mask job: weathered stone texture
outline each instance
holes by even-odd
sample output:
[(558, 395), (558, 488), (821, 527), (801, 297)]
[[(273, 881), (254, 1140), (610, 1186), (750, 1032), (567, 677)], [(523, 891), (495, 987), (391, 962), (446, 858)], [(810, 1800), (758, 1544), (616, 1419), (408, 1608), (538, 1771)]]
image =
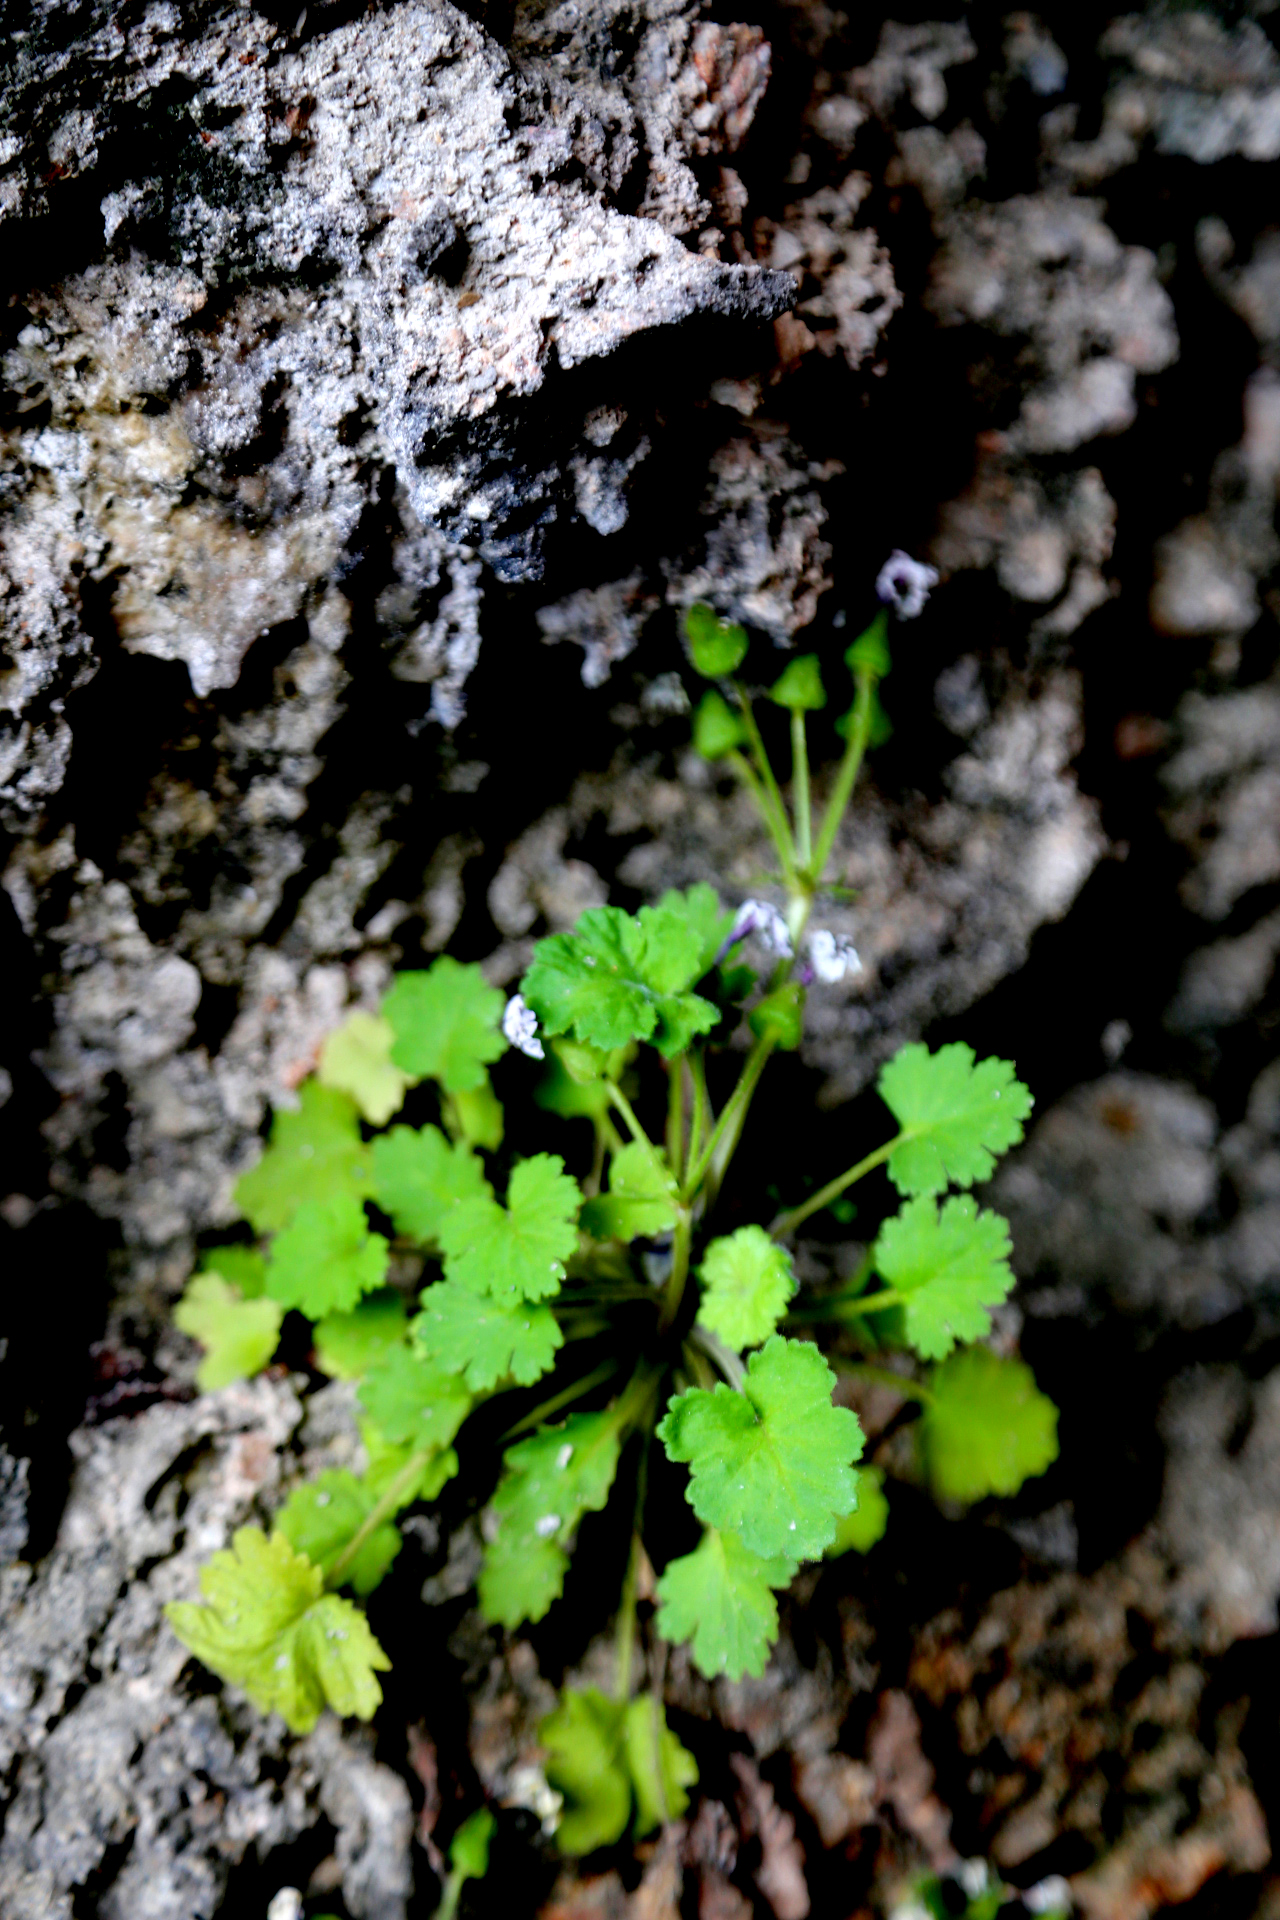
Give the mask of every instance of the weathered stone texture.
[(277, 1490), (285, 1448), (302, 1411), (289, 1385), (261, 1378), (185, 1406), (169, 1405), (74, 1436), (78, 1467), (54, 1552), (38, 1570), (18, 1563), (0, 1574), (5, 1659), (0, 1698), (0, 1756), (13, 1785), (0, 1848), (0, 1907), (11, 1920), (69, 1920), (81, 1889), (114, 1854), (96, 1910), (108, 1920), (203, 1920), (217, 1911), (229, 1867), (251, 1848), (262, 1854), (305, 1833), (323, 1813), (337, 1829), (336, 1855), (347, 1905), (362, 1920), (402, 1920), (410, 1890), (408, 1793), (402, 1781), (371, 1758), (366, 1741), (326, 1716), (307, 1740), (290, 1742), (279, 1719), (266, 1719), (230, 1696), (188, 1695), (180, 1681), (189, 1657), (162, 1620), (164, 1602), (197, 1597), (197, 1568)]

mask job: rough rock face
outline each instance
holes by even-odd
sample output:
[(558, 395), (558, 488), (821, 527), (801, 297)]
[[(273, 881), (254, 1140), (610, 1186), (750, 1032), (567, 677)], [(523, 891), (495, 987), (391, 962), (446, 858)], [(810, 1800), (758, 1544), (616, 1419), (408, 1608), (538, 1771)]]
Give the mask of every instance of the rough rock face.
[[(274, 1102), (287, 1099), (343, 1011), (455, 936), (503, 983), (519, 975), (532, 940), (621, 887), (643, 897), (697, 878), (755, 893), (765, 862), (752, 817), (684, 747), (690, 683), (672, 639), (675, 613), (700, 596), (752, 627), (763, 681), (771, 647), (818, 645), (833, 660), (887, 544), (928, 545), (952, 595), (900, 639), (889, 706), (909, 682), (934, 763), (868, 786), (838, 851), (855, 903), (823, 914), (858, 943), (865, 972), (814, 994), (806, 1060), (845, 1099), (900, 1040), (964, 1009), (1025, 962), (1035, 929), (1068, 913), (1105, 845), (1099, 808), (1076, 774), (1094, 636), (1123, 594), (1123, 645), (1182, 675), (1163, 787), (1193, 948), (1164, 1020), (1186, 1074), (1125, 1067), (1064, 1095), (999, 1186), (1024, 1269), (1029, 1340), (1079, 1317), (1150, 1349), (1244, 1322), (1261, 1348), (1273, 1335), (1280, 1197), (1273, 1049), (1279, 747), (1267, 645), (1275, 594), (1280, 292), (1275, 238), (1240, 213), (1239, 173), (1280, 155), (1280, 62), (1260, 21), (1151, 10), (1095, 29), (1074, 20), (851, 22), (815, 0), (785, 0), (763, 28), (692, 0), (311, 6), (304, 15), (207, 0), (123, 9), (40, 0), (0, 61), (0, 214), (9, 242), (0, 431), (0, 779), (15, 957), (39, 976), (46, 1018), (9, 1060), (45, 1093), (52, 1194), (9, 1193), (0, 1215), (19, 1234), (43, 1208), (90, 1206), (122, 1239), (110, 1338), (134, 1330), (169, 1395), (189, 1390), (189, 1349), (155, 1330)], [(406, 1783), (330, 1722), (299, 1743), (193, 1682), (157, 1614), (231, 1525), (273, 1504), (301, 1446), (346, 1461), (350, 1420), (271, 1381), (77, 1434), (78, 1474), (53, 1556), (3, 1573), (7, 1808), (0, 1885), (4, 1913), (212, 1914), (230, 1863), (333, 1827), (321, 1877), (355, 1916), (402, 1915), (412, 1880)], [(1169, 1466), (1156, 1524), (1125, 1564), (1077, 1575), (1069, 1504), (1008, 1522), (1042, 1569), (971, 1621), (940, 1622), (908, 1686), (951, 1714), (976, 1780), (998, 1740), (1017, 1764), (971, 1789), (996, 1858), (1012, 1865), (1065, 1826), (1114, 1854), (1078, 1898), (1098, 1920), (1132, 1920), (1266, 1854), (1234, 1719), (1206, 1720), (1200, 1656), (1276, 1625), (1274, 1375), (1177, 1361), (1160, 1422)], [(842, 1594), (837, 1651), (785, 1641), (763, 1682), (712, 1693), (676, 1663), (671, 1699), (752, 1746), (686, 1833), (665, 1840), (634, 1895), (605, 1875), (593, 1910), (672, 1920), (683, 1870), (700, 1874), (704, 1914), (743, 1915), (739, 1839), (776, 1914), (803, 1913), (818, 1850), (888, 1833), (877, 1899), (956, 1854), (903, 1672), (877, 1675), (867, 1615)], [(1151, 578), (1130, 537), (1163, 477), (1133, 456), (1205, 308), (1241, 329), (1240, 409), (1203, 462), (1203, 488), (1159, 517)], [(478, 1774), (506, 1798), (548, 1693), (522, 1642), (479, 1683), (471, 1744)], [(1132, 182), (1134, 162), (1191, 169), (1208, 212), (1176, 260)], [(793, 147), (760, 166), (748, 138), (769, 81), (787, 60)], [(23, 1429), (0, 1456), (0, 1564), (25, 1550)], [(555, 764), (539, 786), (493, 717), (509, 682)], [(463, 1529), (429, 1587), (453, 1603), (474, 1578), (476, 1533)], [(1201, 1090), (1233, 1047), (1250, 1060), (1235, 1107)], [(1113, 1824), (1091, 1742), (1122, 1758), (1124, 1821)], [(860, 422), (879, 418), (881, 471), (864, 457)], [(1093, 1658), (1092, 1693), (1051, 1677)]]
[[(835, 1103), (859, 1091), (903, 1037), (970, 1004), (1021, 962), (1033, 929), (1064, 915), (1105, 846), (1092, 805), (1079, 792), (1069, 770), (1078, 740), (1080, 686), (1070, 673), (1055, 674), (1044, 684), (992, 685), (994, 712), (978, 661), (968, 656), (940, 680), (936, 697), (940, 717), (964, 746), (946, 769), (946, 800), (928, 807), (919, 797), (894, 803), (869, 790), (859, 797), (842, 828), (834, 856), (838, 883), (856, 893), (855, 907), (821, 905), (821, 923), (856, 941), (863, 969), (837, 988), (813, 988), (801, 1053), (826, 1076), (825, 1098)], [(647, 896), (702, 881), (747, 896), (769, 864), (769, 846), (749, 799), (690, 755), (681, 763), (679, 780), (661, 776), (624, 749), (603, 776), (583, 776), (563, 805), (514, 842), (490, 890), (490, 912), (508, 941), (490, 963), (491, 976), (506, 983), (527, 965), (531, 931), (569, 926), (583, 907), (603, 901), (606, 888), (591, 869), (565, 855), (566, 844), (600, 833), (624, 843), (641, 836), (616, 869), (621, 882)]]
[[(101, 210), (110, 261), (74, 275), (19, 316), (5, 378), (20, 397), (7, 451), (8, 581), (21, 648), (10, 689), (9, 803), (29, 809), (51, 792), (68, 748), (57, 702), (86, 670), (92, 649), (76, 611), (78, 581), (113, 581), (112, 608), (125, 647), (186, 663), (196, 695), (231, 686), (254, 639), (316, 605), (386, 474), (395, 476), (421, 549), (408, 570), (432, 632), (412, 636), (413, 678), (441, 680), (436, 713), (448, 721), (477, 644), (465, 590), (472, 548), (503, 578), (537, 573), (538, 533), (572, 479), (573, 431), (533, 459), (520, 444), (521, 410), (552, 372), (610, 353), (631, 335), (705, 311), (770, 315), (790, 302), (788, 279), (691, 253), (678, 239), (701, 209), (662, 225), (609, 204), (641, 157), (637, 115), (617, 86), (574, 96), (563, 56), (548, 63), (517, 39), (514, 60), (449, 2), (399, 6), (298, 39), (245, 8), (152, 12), (131, 30), (109, 16), (53, 64), (48, 36), (27, 34), (1, 103), (11, 129), (3, 213), (56, 218), (60, 181), (112, 179)], [(641, 51), (653, 153), (693, 181), (671, 146), (689, 108), (686, 67), (708, 103), (697, 138), (703, 151), (745, 131), (758, 90), (715, 68), (722, 34), (679, 13), (652, 30)], [(122, 180), (109, 163), (127, 119), (153, 127), (157, 174)], [(612, 101), (616, 151), (589, 167), (582, 154)]]
[(160, 1608), (170, 1599), (196, 1597), (198, 1567), (273, 1490), (301, 1408), (287, 1384), (260, 1379), (183, 1406), (164, 1406), (76, 1437), (77, 1471), (55, 1550), (39, 1571), (17, 1563), (0, 1574), (5, 1659), (0, 1704), (0, 1749), (11, 1792), (0, 1850), (0, 1908), (14, 1920), (69, 1920), (87, 1885), (103, 1887), (95, 1911), (112, 1920), (202, 1920), (217, 1910), (229, 1867), (253, 1847), (262, 1853), (307, 1832), (323, 1814), (336, 1829), (337, 1883), (358, 1920), (403, 1920), (411, 1887), (409, 1797), (404, 1783), (329, 1715), (305, 1741), (289, 1741), (280, 1722), (208, 1695), (189, 1697), (178, 1682), (188, 1657), (164, 1624)]

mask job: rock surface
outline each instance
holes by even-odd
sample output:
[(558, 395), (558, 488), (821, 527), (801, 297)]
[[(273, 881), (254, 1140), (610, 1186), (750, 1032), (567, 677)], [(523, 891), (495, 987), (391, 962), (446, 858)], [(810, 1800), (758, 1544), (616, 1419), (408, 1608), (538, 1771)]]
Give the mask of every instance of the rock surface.
[[(1172, 970), (1158, 1056), (1076, 1065), (994, 1191), (1015, 1226), (1028, 1351), (1083, 1330), (1136, 1356), (1164, 1451), (1138, 1544), (1082, 1571), (1086, 1489), (1055, 1484), (979, 1532), (970, 1616), (932, 1602), (907, 1634), (871, 1563), (797, 1585), (790, 1631), (763, 1681), (710, 1690), (675, 1659), (667, 1694), (687, 1727), (727, 1727), (741, 1751), (627, 1891), (619, 1874), (563, 1875), (547, 1912), (671, 1920), (694, 1876), (703, 1916), (786, 1915), (891, 1903), (920, 1869), (951, 1870), (962, 1825), (1014, 1877), (1065, 1832), (1101, 1857), (1073, 1891), (1096, 1920), (1132, 1920), (1267, 1861), (1247, 1738), (1213, 1666), (1240, 1635), (1274, 1634), (1280, 1597), (1273, 1446), (1280, 1145), (1274, 1053), (1280, 743), (1275, 676), (1280, 288), (1266, 171), (1280, 154), (1280, 64), (1267, 18), (1184, 13), (853, 23), (816, 0), (731, 22), (697, 0), (314, 5), (301, 16), (236, 3), (67, 10), (42, 0), (15, 27), (0, 74), (0, 215), (8, 240), (0, 434), (0, 776), (13, 973), (39, 1010), (4, 1034), (0, 1109), (23, 1185), (0, 1201), (5, 1235), (93, 1216), (116, 1237), (98, 1420), (72, 1436), (77, 1469), (54, 1550), (34, 1568), (20, 1558), (64, 1433), (16, 1418), (0, 1460), (5, 1772), (0, 1904), (6, 1915), (213, 1915), (231, 1873), (312, 1846), (315, 1897), (395, 1920), (416, 1893), (408, 1779), (330, 1721), (300, 1742), (199, 1682), (158, 1615), (232, 1526), (272, 1508), (304, 1461), (348, 1462), (355, 1440), (341, 1390), (299, 1403), (283, 1379), (193, 1401), (188, 1344), (160, 1331), (201, 1232), (227, 1221), (230, 1185), (346, 1006), (375, 1003), (390, 969), (456, 942), (505, 984), (535, 938), (602, 900), (710, 878), (730, 897), (761, 890), (765, 853), (749, 813), (686, 748), (693, 682), (675, 638), (677, 613), (700, 597), (754, 629), (751, 671), (768, 684), (774, 648), (816, 648), (833, 670), (889, 547), (928, 548), (946, 583), (923, 621), (898, 630), (886, 704), (899, 728), (840, 841), (841, 880), (858, 894), (822, 917), (859, 946), (864, 972), (813, 994), (804, 1062), (832, 1102), (856, 1095), (889, 1051), (1024, 971), (1054, 1005), (1037, 930), (1090, 912), (1090, 875), (1126, 831), (1106, 735), (1115, 678), (1133, 688), (1115, 752), (1159, 762)], [(439, 1546), (426, 1597), (453, 1612), (449, 1656), (472, 1688), (471, 1762), (489, 1792), (535, 1824), (545, 1806), (532, 1731), (551, 1694), (528, 1642), (501, 1649), (457, 1612), (474, 1576), (478, 1535), (465, 1525)], [(936, 1566), (972, 1537), (914, 1517)], [(29, 1351), (16, 1342), (4, 1378), (21, 1408)], [(883, 1456), (911, 1480), (908, 1431)], [(1211, 1333), (1244, 1358), (1203, 1360)], [(404, 1751), (393, 1711), (379, 1756)]]
[(363, 1736), (346, 1734), (330, 1714), (305, 1741), (290, 1741), (278, 1719), (265, 1719), (243, 1702), (186, 1692), (180, 1679), (190, 1660), (160, 1612), (169, 1599), (197, 1597), (197, 1569), (270, 1494), (301, 1409), (288, 1384), (261, 1378), (183, 1406), (164, 1406), (74, 1437), (78, 1466), (55, 1549), (38, 1571), (18, 1563), (1, 1574), (5, 1656), (0, 1747), (11, 1791), (0, 1849), (0, 1907), (15, 1920), (69, 1920), (90, 1886), (101, 1890), (94, 1909), (111, 1920), (199, 1920), (218, 1911), (229, 1868), (251, 1848), (261, 1855), (309, 1830), (323, 1814), (336, 1830), (337, 1883), (358, 1920), (403, 1920), (411, 1887), (409, 1800), (403, 1781), (373, 1760)]

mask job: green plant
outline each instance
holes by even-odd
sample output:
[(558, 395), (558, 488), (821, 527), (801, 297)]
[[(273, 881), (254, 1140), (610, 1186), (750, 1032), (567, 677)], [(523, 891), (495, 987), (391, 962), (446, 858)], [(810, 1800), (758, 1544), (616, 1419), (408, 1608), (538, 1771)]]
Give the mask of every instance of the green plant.
[[(816, 657), (793, 658), (767, 697), (786, 712), (792, 749), (789, 811), (748, 695), (733, 679), (747, 649), (746, 632), (694, 607), (686, 625), (694, 666), (712, 681), (694, 719), (696, 744), (729, 767), (755, 799), (777, 854), (783, 908), (752, 900), (730, 914), (706, 884), (671, 893), (634, 915), (606, 905), (538, 943), (518, 994), (506, 1003), (477, 968), (446, 957), (396, 978), (377, 1015), (357, 1011), (328, 1041), (296, 1111), (277, 1113), (267, 1150), (235, 1192), (257, 1243), (212, 1249), (177, 1312), (205, 1346), (201, 1382), (213, 1386), (269, 1361), (286, 1309), (309, 1317), (318, 1368), (357, 1381), (367, 1470), (329, 1473), (291, 1493), (270, 1536), (248, 1527), (203, 1572), (204, 1603), (168, 1609), (177, 1634), (214, 1671), (303, 1730), (324, 1704), (368, 1718), (387, 1659), (344, 1589), (369, 1594), (396, 1560), (400, 1510), (437, 1494), (469, 1451), (468, 1428), (505, 1431), (478, 1592), (484, 1615), (508, 1629), (542, 1619), (561, 1594), (580, 1523), (615, 1500), (635, 1518), (618, 1616), (616, 1691), (567, 1693), (541, 1729), (550, 1783), (564, 1796), (561, 1846), (582, 1852), (679, 1812), (697, 1772), (650, 1693), (632, 1695), (632, 1654), (653, 1445), (687, 1475), (687, 1503), (704, 1531), (660, 1570), (653, 1633), (683, 1643), (706, 1676), (761, 1674), (778, 1629), (777, 1597), (803, 1561), (876, 1544), (889, 1513), (880, 1469), (859, 1466), (864, 1440), (855, 1414), (832, 1400), (838, 1371), (879, 1377), (920, 1405), (920, 1471), (946, 1500), (1007, 1494), (1054, 1459), (1056, 1414), (1023, 1365), (981, 1344), (1012, 1285), (1007, 1225), (967, 1193), (1020, 1138), (1032, 1101), (1007, 1061), (976, 1061), (967, 1046), (905, 1046), (880, 1074), (879, 1090), (895, 1125), (889, 1137), (771, 1221), (721, 1229), (716, 1206), (771, 1056), (799, 1045), (807, 986), (858, 968), (852, 947), (809, 923), (872, 730), (889, 657), (883, 614), (847, 651), (855, 696), (842, 728), (846, 746), (819, 812), (810, 785), (807, 724), (827, 700)], [(846, 1189), (881, 1166), (901, 1199), (852, 1279), (832, 1290), (799, 1287), (790, 1247), (796, 1229), (825, 1208), (847, 1218)], [(586, 1119), (593, 1145), (572, 1174), (559, 1151), (503, 1160), (504, 1117), (488, 1073), (509, 1046), (542, 1066), (533, 1096), (550, 1126)], [(432, 1082), (439, 1124), (396, 1121), (405, 1095)], [(716, 1107), (710, 1089), (733, 1063), (733, 1042), (743, 1043), (736, 1079)], [(747, 942), (765, 959), (761, 975), (741, 959)]]

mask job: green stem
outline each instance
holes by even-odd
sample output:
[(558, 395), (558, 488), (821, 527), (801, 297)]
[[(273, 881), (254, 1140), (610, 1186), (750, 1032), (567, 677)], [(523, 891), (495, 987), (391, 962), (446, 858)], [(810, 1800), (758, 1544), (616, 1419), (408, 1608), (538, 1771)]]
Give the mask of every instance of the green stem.
[(688, 1206), (682, 1206), (677, 1213), (672, 1248), (672, 1264), (665, 1291), (659, 1325), (664, 1332), (673, 1324), (679, 1310), (688, 1276), (692, 1239), (692, 1218)]
[(805, 715), (803, 710), (795, 709), (791, 715), (792, 772), (793, 805), (796, 819), (796, 843), (798, 866), (804, 874), (809, 871), (812, 854), (810, 784)]
[(836, 1361), (837, 1372), (891, 1388), (905, 1398), (917, 1400), (926, 1405), (932, 1404), (936, 1397), (932, 1390), (920, 1383), (886, 1368), (881, 1368), (861, 1362), (844, 1362)]
[(642, 1362), (636, 1369), (628, 1385), (610, 1410), (610, 1425), (620, 1429), (630, 1426), (642, 1411), (646, 1401), (652, 1398), (663, 1369), (650, 1363)]
[(705, 1353), (714, 1363), (729, 1385), (737, 1391), (742, 1391), (746, 1375), (746, 1369), (740, 1357), (714, 1334), (704, 1327), (695, 1327), (691, 1335), (691, 1344)]
[(865, 667), (856, 670), (856, 697), (845, 750), (823, 820), (811, 869), (815, 879), (820, 882), (830, 856), (838, 829), (851, 797), (865, 751), (870, 729), (876, 680), (874, 674)]
[(699, 1153), (692, 1168), (686, 1173), (682, 1193), (686, 1203), (695, 1196), (727, 1131), (736, 1121), (740, 1112), (744, 1115), (765, 1063), (776, 1042), (776, 1036), (767, 1034), (756, 1040), (730, 1097), (716, 1122), (709, 1139)]
[(668, 1164), (678, 1178), (684, 1156), (684, 1053), (669, 1061), (667, 1068), (669, 1081), (666, 1144)]
[(691, 1163), (700, 1151), (704, 1132), (707, 1128), (710, 1109), (707, 1091), (704, 1058), (701, 1052), (694, 1052), (688, 1056), (693, 1089), (693, 1100), (688, 1147), (688, 1159)]
[(544, 1402), (502, 1434), (498, 1443), (503, 1446), (520, 1434), (532, 1429), (567, 1405), (580, 1398), (617, 1372), (621, 1362), (616, 1358), (609, 1358), (592, 1371)]
[(614, 1081), (606, 1079), (604, 1083), (608, 1091), (610, 1099), (621, 1115), (634, 1142), (644, 1149), (661, 1187), (668, 1190), (674, 1190), (675, 1184), (669, 1168), (665, 1166), (655, 1145), (641, 1126), (629, 1102), (619, 1086)]
[(407, 1502), (422, 1472), (437, 1450), (433, 1445), (415, 1450), (402, 1468), (392, 1479), (365, 1519), (332, 1563), (325, 1580), (326, 1587), (334, 1591), (338, 1588), (364, 1545), (371, 1535)]
[(445, 1882), (441, 1900), (433, 1916), (433, 1920), (455, 1920), (462, 1888), (468, 1876), (461, 1869), (455, 1868), (450, 1870)]
[(743, 690), (735, 684), (734, 689), (746, 729), (753, 759), (768, 801), (765, 818), (789, 884), (793, 884), (795, 852), (785, 806), (768, 758), (749, 700)]
[(813, 1214), (826, 1206), (860, 1178), (888, 1160), (898, 1146), (914, 1136), (912, 1130), (904, 1129), (891, 1140), (865, 1157), (846, 1172), (829, 1182), (802, 1204), (776, 1216), (769, 1229), (772, 1236), (778, 1239), (787, 1236)]
[(848, 1281), (833, 1294), (810, 1299), (807, 1303), (802, 1299), (799, 1305), (790, 1310), (787, 1317), (801, 1323), (809, 1319), (835, 1317), (833, 1310), (853, 1309), (855, 1302), (864, 1296), (867, 1283), (874, 1269), (873, 1252), (869, 1249)]
[(787, 1318), (800, 1322), (812, 1322), (830, 1319), (845, 1319), (883, 1311), (893, 1307), (905, 1305), (909, 1296), (891, 1288), (870, 1295), (864, 1294), (841, 1293), (799, 1308), (789, 1314)]
[(592, 1164), (590, 1171), (582, 1186), (583, 1193), (589, 1198), (597, 1196), (600, 1191), (604, 1168), (604, 1163), (607, 1143), (605, 1129), (597, 1118), (593, 1128), (594, 1139)]
[(724, 758), (751, 796), (780, 856), (787, 837), (785, 819), (781, 820), (755, 770), (750, 763), (737, 749), (733, 749)]
[(632, 1667), (636, 1628), (637, 1592), (641, 1543), (638, 1531), (633, 1531), (626, 1572), (624, 1579), (617, 1622), (616, 1641), (617, 1666), (615, 1684), (615, 1699), (624, 1706), (631, 1697)]
[(726, 1124), (718, 1142), (713, 1141), (708, 1179), (710, 1198), (718, 1192), (741, 1138), (752, 1099), (765, 1067), (777, 1043), (777, 1033), (767, 1033), (756, 1040), (742, 1074), (722, 1117)]
[(691, 1341), (686, 1341), (682, 1349), (682, 1355), (687, 1369), (697, 1385), (708, 1391), (713, 1390), (717, 1383), (715, 1373), (706, 1355)]

